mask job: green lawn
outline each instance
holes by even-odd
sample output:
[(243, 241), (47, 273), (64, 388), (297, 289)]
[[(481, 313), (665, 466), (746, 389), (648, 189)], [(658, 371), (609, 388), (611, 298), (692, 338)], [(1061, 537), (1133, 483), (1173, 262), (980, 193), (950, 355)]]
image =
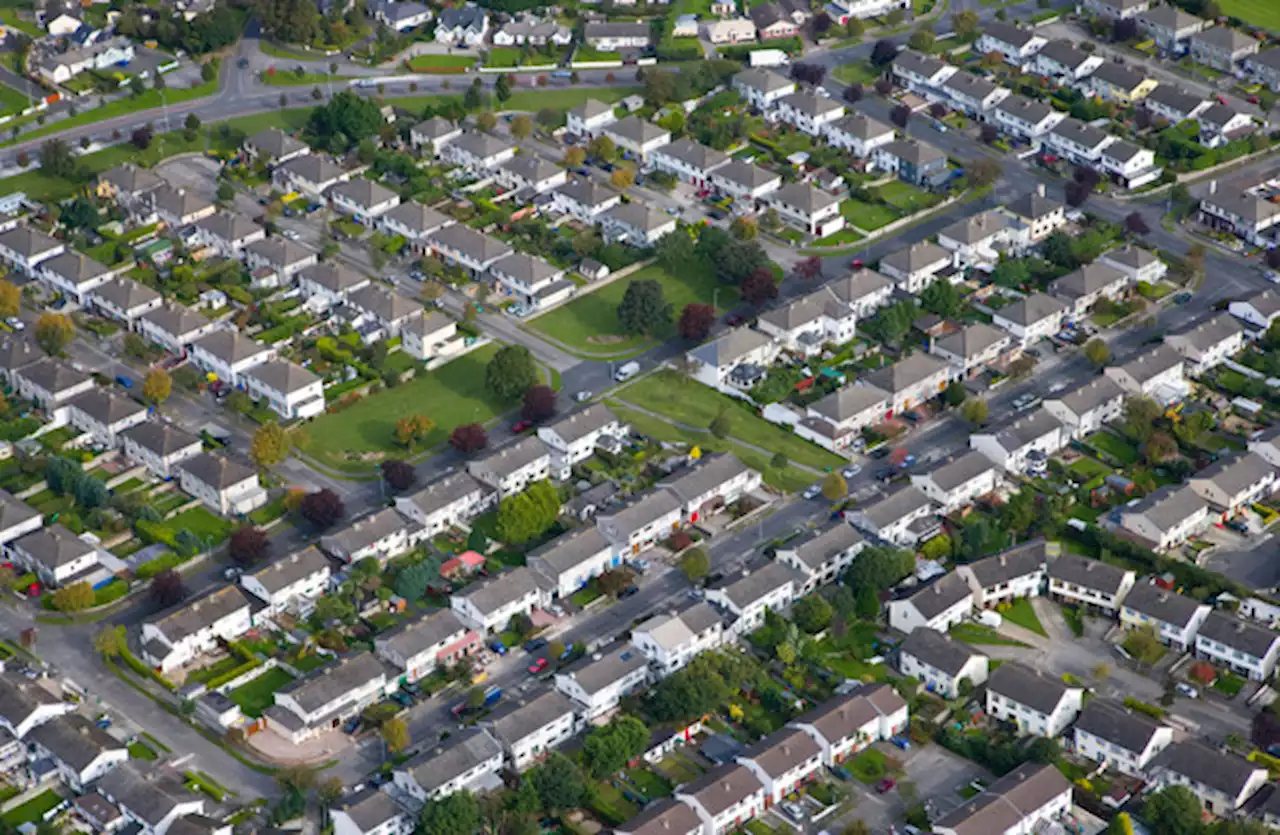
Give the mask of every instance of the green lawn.
[(42, 793), (0, 815), (0, 822), (11, 828), (15, 828), (25, 823), (36, 823), (42, 820), (42, 815), (51, 810), (62, 802), (63, 798), (53, 790), (49, 789)]
[(33, 21), (21, 19), (16, 8), (0, 8), (0, 22), (6, 26), (16, 29), (34, 38), (39, 39), (44, 37), (46, 33)]
[(515, 48), (505, 47), (490, 47), (485, 64), (488, 67), (506, 67), (513, 68), (518, 66), (521, 58), (521, 50)]
[(894, 207), (898, 209), (905, 215), (913, 214), (937, 204), (941, 199), (935, 195), (924, 191), (901, 181), (894, 180), (881, 186), (877, 190), (881, 198)]
[(969, 622), (965, 622), (955, 626), (950, 630), (949, 634), (956, 639), (967, 643), (974, 644), (1017, 646), (1027, 646), (1023, 643), (1003, 636), (994, 630), (981, 625)]
[(846, 84), (853, 84), (872, 85), (881, 77), (882, 73), (865, 60), (843, 64), (835, 68), (832, 73), (834, 78)]
[(136, 740), (130, 743), (127, 748), (130, 759), (138, 759), (146, 761), (153, 761), (158, 759), (158, 753), (147, 743), (140, 740)]
[(845, 766), (855, 778), (867, 784), (874, 784), (887, 775), (888, 771), (888, 765), (886, 756), (875, 748), (867, 748), (856, 757), (846, 762)]
[(1280, 33), (1280, 5), (1273, 0), (1221, 0), (1219, 7), (1222, 14), (1238, 18), (1253, 25), (1270, 29), (1274, 33)]
[(536, 319), (528, 326), (583, 354), (616, 355), (637, 351), (652, 345), (653, 339), (625, 334), (617, 318), (617, 310), (631, 281), (650, 279), (660, 282), (676, 316), (690, 302), (718, 303), (718, 310), (727, 310), (737, 302), (737, 292), (733, 288), (720, 284), (714, 275), (707, 272), (674, 277), (655, 264), (606, 285)]
[(740, 401), (717, 392), (698, 383), (682, 379), (673, 371), (665, 370), (637, 381), (618, 392), (616, 397), (669, 417), (675, 421), (697, 428), (706, 427), (722, 412), (728, 414), (730, 425), (729, 439), (750, 443), (772, 453), (783, 452), (791, 461), (819, 469), (837, 467), (845, 464), (846, 460), (800, 438), (791, 432), (762, 418)]
[(244, 685), (231, 691), (227, 696), (239, 706), (245, 715), (258, 718), (266, 708), (274, 704), (274, 693), (292, 681), (292, 677), (282, 669), (273, 668)]
[[(8, 145), (18, 141), (25, 141), (72, 128), (167, 105), (171, 106), (212, 95), (217, 91), (217, 81), (212, 81), (188, 88), (174, 88), (163, 91), (149, 89), (140, 95), (111, 101), (105, 105), (87, 110), (75, 116), (60, 120), (21, 134), (18, 140), (10, 139), (0, 145)], [(14, 120), (4, 126), (6, 130), (17, 124), (23, 124), (36, 118), (34, 114), (30, 117)]]
[(1111, 474), (1112, 469), (1093, 458), (1085, 456), (1074, 461), (1066, 470), (1082, 483), (1098, 477)]
[(471, 67), (477, 60), (475, 56), (467, 55), (449, 55), (434, 54), (416, 56), (409, 61), (410, 69), (415, 72), (430, 72), (443, 69), (452, 72)]
[(28, 106), (30, 102), (24, 94), (13, 88), (0, 83), (0, 113), (16, 113), (20, 112)]
[(497, 400), (484, 389), (485, 367), (500, 346), (488, 345), (454, 360), (435, 371), (418, 376), (409, 383), (368, 396), (341, 411), (318, 417), (304, 432), (303, 450), (323, 461), (335, 462), (347, 468), (354, 464), (363, 469), (371, 469), (378, 463), (376, 455), (369, 460), (359, 460), (361, 453), (397, 453), (401, 451), (393, 437), (396, 420), (409, 415), (424, 414), (436, 424), (423, 447), (442, 443), (455, 426), (475, 422), (485, 423), (513, 405)]
[(896, 220), (901, 216), (890, 207), (885, 205), (865, 203), (854, 198), (849, 198), (841, 202), (841, 213), (849, 223), (865, 231), (874, 231)]
[(1121, 464), (1127, 467), (1136, 463), (1139, 459), (1139, 452), (1133, 445), (1113, 432), (1102, 430), (1088, 437), (1087, 442), (1096, 448), (1112, 456)]
[(234, 525), (229, 521), (215, 514), (202, 505), (185, 511), (166, 521), (166, 525), (176, 531), (189, 530), (205, 541), (220, 542), (230, 536)]
[(1245, 679), (1229, 671), (1224, 671), (1214, 681), (1213, 688), (1224, 695), (1228, 698), (1233, 698), (1238, 694), (1245, 684)]
[(323, 85), (333, 82), (344, 82), (353, 77), (338, 75), (332, 76), (322, 73), (305, 73), (299, 74), (292, 70), (284, 71), (277, 70), (276, 72), (262, 72), (260, 78), (263, 83), (269, 86)]
[(1000, 609), (999, 613), (1013, 624), (1022, 627), (1047, 638), (1047, 633), (1039, 620), (1029, 599), (1025, 598), (1018, 598), (1008, 607)]
[(827, 247), (853, 244), (863, 240), (863, 236), (851, 228), (847, 226), (840, 230), (814, 242), (813, 246)]

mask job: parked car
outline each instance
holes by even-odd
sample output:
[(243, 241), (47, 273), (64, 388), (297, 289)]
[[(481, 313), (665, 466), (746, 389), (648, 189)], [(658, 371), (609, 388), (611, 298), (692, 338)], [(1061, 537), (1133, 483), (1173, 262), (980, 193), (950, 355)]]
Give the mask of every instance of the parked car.
[(854, 477), (862, 471), (862, 467), (857, 464), (852, 464), (842, 470), (842, 476), (847, 479)]
[(548, 665), (548, 659), (544, 657), (538, 659), (532, 664), (528, 668), (529, 673), (534, 674), (542, 672)]
[(875, 789), (878, 794), (884, 794), (892, 790), (896, 785), (896, 780), (891, 777), (886, 777), (877, 782)]
[(1192, 293), (1188, 292), (1182, 292), (1174, 296), (1174, 302), (1180, 305), (1185, 304), (1190, 301), (1192, 297)]
[(131, 378), (123, 375), (118, 375), (115, 379), (116, 383), (127, 389), (133, 388), (133, 382)]
[(589, 400), (592, 396), (592, 392), (586, 390), (575, 393), (574, 398), (575, 402), (581, 403)]
[(1199, 691), (1194, 687), (1185, 683), (1180, 682), (1175, 685), (1176, 691), (1181, 695), (1188, 698), (1195, 699), (1199, 699)]
[(803, 491), (802, 496), (805, 499), (809, 500), (817, 498), (821, 493), (822, 489), (820, 485), (815, 484), (810, 486)]
[(526, 652), (533, 653), (545, 647), (548, 643), (546, 639), (542, 638), (535, 638), (526, 642), (523, 647)]
[(630, 584), (619, 592), (618, 597), (620, 599), (624, 599), (633, 596), (639, 592), (639, 587), (635, 584)]
[(533, 422), (528, 420), (520, 420), (513, 424), (511, 428), (514, 434), (519, 434), (525, 432), (533, 427)]

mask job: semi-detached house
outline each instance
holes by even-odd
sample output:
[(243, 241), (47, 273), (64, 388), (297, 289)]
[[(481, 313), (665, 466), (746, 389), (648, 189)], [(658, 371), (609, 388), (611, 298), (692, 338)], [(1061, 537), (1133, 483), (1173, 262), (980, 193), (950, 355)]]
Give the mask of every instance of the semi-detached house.
[(912, 547), (934, 535), (940, 528), (936, 515), (936, 506), (924, 493), (912, 486), (908, 486), (855, 510), (850, 516), (852, 524), (869, 535), (901, 547)]
[(1071, 810), (1073, 802), (1073, 786), (1053, 764), (1041, 765), (1028, 763), (1018, 767), (983, 791), (933, 823), (933, 832), (939, 835), (973, 835), (1031, 833), (1056, 824)]
[(1165, 344), (1171, 347), (1186, 360), (1188, 373), (1195, 378), (1202, 375), (1242, 351), (1244, 347), (1244, 329), (1231, 314), (1223, 312), (1184, 331), (1166, 336)]
[(1058, 332), (1068, 317), (1068, 305), (1061, 300), (1040, 292), (1034, 292), (997, 310), (993, 316), (993, 324), (1007, 331), (1022, 349), (1030, 348), (1037, 342)]
[(246, 246), (242, 252), (246, 264), (254, 273), (255, 286), (270, 288), (287, 284), (301, 271), (318, 263), (318, 253), (288, 239), (272, 237)]
[(584, 223), (592, 225), (598, 222), (604, 213), (620, 204), (622, 197), (621, 193), (587, 179), (576, 179), (550, 193), (554, 210), (568, 214)]
[(5, 491), (0, 490), (0, 547), (25, 535), (43, 529), (43, 517), (40, 512)]
[(945, 633), (971, 615), (974, 603), (973, 592), (966, 580), (954, 571), (929, 584), (914, 590), (909, 594), (887, 604), (888, 620), (891, 627), (908, 634), (918, 629), (930, 629)]
[(1209, 605), (1148, 582), (1142, 582), (1135, 585), (1125, 597), (1120, 612), (1120, 624), (1127, 629), (1150, 628), (1157, 639), (1181, 652), (1185, 652), (1193, 647), (1195, 635), (1212, 610)]
[(323, 379), (309, 370), (289, 361), (276, 359), (251, 367), (244, 375), (250, 397), (257, 401), (265, 401), (269, 408), (285, 420), (305, 419), (322, 414), (324, 410)]
[(67, 414), (71, 425), (80, 431), (89, 434), (96, 445), (114, 450), (122, 444), (121, 433), (146, 421), (148, 412), (147, 407), (129, 398), (115, 395), (106, 390), (95, 387), (69, 401)]
[(1120, 525), (1119, 534), (1136, 540), (1148, 548), (1162, 553), (1181, 545), (1205, 529), (1209, 522), (1209, 504), (1188, 484), (1171, 484), (1159, 488), (1138, 501), (1129, 503), (1120, 509)]
[(449, 143), (442, 152), (442, 156), (448, 161), (461, 166), (476, 174), (483, 174), (489, 172), (516, 156), (516, 147), (485, 133), (469, 132)]
[(9, 560), (36, 574), (43, 585), (54, 588), (66, 586), (81, 580), (92, 579), (90, 575), (99, 567), (99, 558), (97, 550), (92, 544), (77, 537), (60, 524), (56, 523), (9, 541), (4, 548)]
[(161, 306), (164, 298), (152, 288), (128, 278), (114, 277), (96, 287), (88, 294), (89, 305), (106, 317), (115, 319), (124, 323), (131, 329), (139, 317)]
[(1045, 399), (1043, 405), (1046, 410), (1061, 422), (1064, 439), (1078, 440), (1096, 431), (1122, 415), (1126, 393), (1114, 380), (1105, 376), (1098, 376), (1071, 392), (1056, 398)]
[(996, 105), (1010, 94), (1009, 90), (977, 74), (961, 71), (953, 74), (942, 84), (941, 91), (953, 108), (975, 118), (984, 118)]
[(203, 371), (212, 374), (226, 384), (237, 387), (245, 384), (244, 375), (248, 370), (269, 360), (276, 355), (273, 348), (243, 335), (237, 329), (219, 329), (210, 332), (191, 343), (188, 354), (191, 362)]
[(265, 227), (253, 222), (250, 218), (236, 212), (219, 211), (197, 222), (193, 228), (193, 239), (204, 245), (212, 246), (221, 256), (228, 258), (236, 258), (244, 247), (265, 239), (266, 235)]
[(647, 803), (640, 812), (630, 820), (613, 829), (619, 835), (701, 835), (704, 823), (690, 804), (671, 798), (664, 798)]
[(174, 477), (178, 464), (203, 452), (203, 446), (200, 438), (170, 424), (157, 422), (144, 422), (121, 433), (125, 458), (132, 464), (145, 466), (154, 476), (163, 479)]
[(944, 461), (925, 473), (910, 475), (911, 484), (929, 498), (941, 506), (944, 515), (972, 504), (978, 498), (995, 492), (1002, 482), (1001, 473), (989, 458), (977, 450), (972, 450), (957, 458)]
[(988, 117), (1001, 131), (1020, 139), (1038, 142), (1067, 116), (1044, 102), (1015, 93), (1005, 98), (995, 105)]
[(267, 492), (260, 484), (257, 470), (211, 453), (203, 453), (180, 462), (176, 465), (181, 489), (204, 502), (208, 506), (224, 516), (244, 516), (265, 505), (268, 498)]
[(1193, 61), (1223, 72), (1233, 72), (1239, 63), (1246, 60), (1259, 53), (1261, 44), (1257, 38), (1227, 26), (1218, 26), (1206, 29), (1192, 36), (1189, 43), (1190, 54)]
[(1240, 756), (1208, 745), (1197, 740), (1187, 739), (1170, 745), (1156, 759), (1150, 771), (1156, 788), (1181, 786), (1191, 791), (1200, 801), (1205, 810), (1218, 817), (1234, 817), (1248, 801), (1268, 783), (1268, 774), (1266, 769)]
[(1103, 64), (1105, 59), (1100, 55), (1083, 51), (1067, 40), (1053, 40), (1042, 47), (1029, 62), (1028, 69), (1035, 74), (1049, 77), (1058, 83), (1071, 84), (1087, 76)]
[(1044, 585), (1046, 561), (1059, 552), (1058, 546), (1041, 540), (1034, 540), (1010, 548), (986, 558), (957, 567), (956, 572), (966, 581), (973, 593), (974, 608), (991, 609), (1018, 599), (1039, 596)]
[(675, 217), (644, 204), (635, 202), (621, 204), (604, 213), (601, 218), (602, 230), (605, 240), (610, 243), (620, 242), (638, 248), (646, 248), (654, 246), (662, 237), (675, 231), (676, 227)]
[(123, 763), (102, 777), (97, 784), (98, 793), (123, 813), (124, 827), (128, 829), (136, 826), (140, 835), (166, 835), (171, 830), (178, 834), (187, 815), (201, 815), (204, 811), (204, 799), (183, 789), (180, 781), (165, 778), (162, 772), (149, 772), (145, 776), (136, 769), (133, 763)]
[(38, 276), (37, 267), (65, 251), (65, 244), (30, 226), (21, 225), (0, 233), (0, 260), (26, 276), (33, 277)]
[(1195, 656), (1226, 667), (1233, 672), (1255, 681), (1264, 681), (1274, 673), (1280, 653), (1280, 634), (1264, 627), (1216, 611), (1210, 613), (1197, 631), (1195, 641)]
[(789, 183), (767, 194), (764, 199), (766, 204), (775, 210), (784, 222), (800, 227), (808, 234), (821, 238), (843, 229), (847, 223), (840, 211), (840, 200), (834, 194), (805, 183)]
[(749, 328), (739, 327), (725, 333), (713, 340), (686, 353), (694, 372), (690, 375), (696, 381), (727, 394), (740, 396), (765, 377), (768, 367), (776, 359), (781, 346), (764, 333)]
[(655, 150), (649, 159), (655, 169), (671, 174), (680, 180), (697, 186), (704, 187), (709, 185), (711, 172), (727, 164), (731, 160), (728, 155), (688, 138), (682, 138)]
[(268, 617), (292, 611), (304, 617), (311, 611), (315, 600), (324, 594), (328, 587), (331, 575), (331, 562), (316, 546), (308, 546), (300, 551), (296, 551), (252, 573), (244, 573), (239, 581), (244, 590), (266, 604), (263, 614)]
[(883, 257), (879, 265), (879, 271), (885, 276), (894, 280), (903, 292), (913, 295), (918, 295), (939, 276), (947, 276), (953, 265), (953, 254), (942, 247), (928, 241), (922, 241)]
[(84, 792), (88, 786), (117, 766), (127, 761), (130, 756), (126, 745), (110, 734), (85, 715), (75, 713), (58, 717), (34, 729), (27, 737), (28, 744), (37, 747), (32, 758), (47, 756), (53, 761), (62, 780), (75, 791)]
[(189, 663), (201, 654), (210, 652), (217, 648), (220, 642), (234, 640), (251, 629), (250, 603), (237, 586), (224, 586), (175, 610), (143, 622), (141, 629), (141, 650), (148, 662), (163, 672), (173, 671)]
[(875, 149), (893, 142), (895, 138), (895, 132), (893, 127), (860, 113), (854, 113), (843, 117), (828, 125), (826, 131), (826, 138), (829, 144), (848, 152), (860, 159), (869, 158)]
[(890, 396), (888, 416), (907, 411), (934, 398), (945, 389), (949, 379), (949, 364), (942, 360), (923, 352), (917, 352), (891, 365), (863, 375), (863, 379), (869, 384), (886, 391)]
[(379, 283), (366, 286), (349, 294), (347, 300), (348, 307), (357, 313), (352, 323), (366, 344), (380, 340), (397, 338), (408, 324), (424, 315), (424, 309), (419, 301)]
[(802, 730), (819, 746), (821, 764), (833, 768), (875, 742), (887, 741), (905, 730), (909, 717), (908, 705), (891, 687), (882, 683), (859, 687), (854, 693), (831, 698), (791, 722), (790, 726)]
[(600, 650), (579, 660), (555, 675), (555, 688), (574, 702), (582, 721), (591, 722), (617, 709), (623, 698), (636, 692), (646, 685), (649, 675), (648, 660), (642, 652), (629, 644), (622, 644)]
[(696, 524), (760, 487), (762, 480), (761, 474), (745, 465), (731, 451), (705, 456), (696, 463), (669, 476), (657, 485), (671, 491), (680, 502), (683, 522)]
[(1100, 561), (1064, 552), (1049, 562), (1046, 572), (1048, 579), (1048, 595), (1059, 602), (1083, 607), (1088, 611), (1097, 611), (1110, 616), (1116, 617), (1125, 596), (1135, 583), (1136, 575), (1134, 571), (1120, 568)]
[(496, 504), (498, 494), (468, 474), (459, 472), (441, 478), (408, 497), (396, 497), (395, 504), (396, 510), (423, 528), (421, 536), (430, 538), (455, 526), (469, 521)]
[(1020, 67), (1048, 43), (1047, 39), (1039, 35), (1033, 30), (995, 21), (985, 26), (975, 45), (976, 50), (984, 55), (992, 53), (1000, 53), (1006, 62)]
[(883, 275), (870, 269), (861, 268), (849, 276), (828, 281), (824, 286), (840, 300), (851, 307), (859, 318), (870, 318), (878, 309), (890, 303), (893, 290), (893, 283)]
[[(333, 835), (411, 835), (414, 829), (415, 819), (389, 794), (377, 788), (369, 787), (343, 798), (328, 810)], [(415, 6), (426, 9), (408, 0), (408, 2), (387, 3), (392, 6)]]
[(1115, 301), (1121, 298), (1129, 284), (1129, 276), (1119, 269), (1102, 262), (1093, 262), (1054, 280), (1050, 284), (1051, 293), (1069, 303), (1068, 315), (1072, 318), (1082, 317), (1103, 298)]
[(802, 729), (794, 727), (784, 727), (744, 750), (736, 759), (739, 764), (749, 769), (764, 787), (764, 802), (766, 809), (782, 801), (786, 796), (801, 789), (804, 784), (814, 779), (823, 767), (822, 750), (816, 741)]
[(480, 791), (498, 780), (497, 776), (502, 769), (504, 754), (502, 746), (488, 731), (480, 728), (469, 728), (436, 745), (425, 749), (393, 770), (393, 780), (396, 787), (420, 803), (441, 799), (462, 790)]
[(51, 413), (74, 398), (93, 389), (95, 384), (92, 378), (68, 366), (47, 357), (11, 372), (11, 383), (17, 390), (20, 397), (34, 401), (37, 406)]
[(566, 130), (569, 135), (581, 137), (593, 137), (599, 134), (602, 128), (616, 120), (615, 107), (589, 98), (582, 104), (567, 111), (567, 119)]
[(536, 156), (523, 155), (514, 157), (498, 167), (495, 172), (495, 177), (500, 184), (514, 192), (525, 188), (537, 195), (568, 183), (568, 171), (563, 168)]
[(706, 590), (706, 599), (733, 615), (734, 619), (729, 629), (736, 635), (744, 635), (763, 625), (766, 611), (782, 612), (790, 606), (796, 595), (796, 573), (787, 565), (777, 561), (770, 561), (762, 566), (743, 568), (739, 574), (731, 574)]
[(258, 160), (278, 165), (293, 159), (310, 153), (310, 147), (303, 141), (277, 128), (268, 128), (246, 139), (242, 146), (246, 154)]
[(272, 175), (273, 182), (283, 191), (297, 192), (314, 201), (325, 201), (324, 192), (331, 187), (348, 179), (352, 174), (328, 160), (316, 155), (308, 154), (288, 161), (274, 169)]
[(419, 538), (413, 525), (395, 508), (384, 508), (361, 518), (338, 532), (321, 537), (319, 547), (332, 557), (348, 564), (354, 564), (366, 559), (373, 558), (383, 565), (390, 559), (408, 551), (416, 544)]
[(732, 86), (751, 106), (763, 111), (769, 110), (780, 100), (797, 92), (795, 82), (771, 70), (760, 68), (753, 68), (742, 71), (733, 77)]
[(412, 683), (431, 674), (480, 648), (481, 637), (460, 620), (452, 610), (443, 609), (425, 615), (390, 632), (376, 637), (374, 643), (377, 655), (398, 670), (401, 682)]
[(915, 629), (898, 646), (898, 668), (903, 675), (921, 681), (928, 691), (947, 699), (955, 699), (964, 689), (977, 688), (988, 679), (989, 657), (944, 633), (931, 629)]
[(335, 185), (327, 191), (332, 208), (367, 226), (373, 226), (381, 216), (400, 204), (400, 198), (397, 193), (378, 183), (365, 178), (358, 178)]
[(196, 222), (215, 213), (217, 207), (202, 197), (184, 188), (175, 188), (165, 183), (149, 194), (150, 208), (160, 220), (170, 228), (177, 229)]
[(429, 236), (440, 229), (453, 223), (453, 219), (446, 216), (429, 207), (415, 201), (402, 203), (383, 214), (378, 220), (380, 227), (385, 234), (403, 236), (414, 253), (421, 254), (427, 252), (429, 245)]
[(771, 121), (782, 121), (811, 136), (823, 137), (831, 124), (845, 115), (845, 106), (834, 99), (823, 97), (809, 91), (800, 91), (777, 100), (767, 114), (767, 119)]
[(1067, 684), (1055, 676), (1051, 676), (1016, 661), (1008, 661), (990, 674), (987, 687), (986, 710), (993, 718), (1015, 724), (1022, 733), (1053, 739), (1061, 735), (1075, 719), (1083, 706), (1083, 688)]
[(631, 115), (602, 127), (602, 134), (612, 140), (619, 152), (644, 163), (653, 152), (669, 143), (671, 139), (670, 131), (634, 115)]
[(795, 580), (797, 597), (810, 593), (820, 586), (835, 582), (866, 545), (865, 539), (850, 524), (838, 519), (825, 528), (800, 541), (792, 541), (777, 549), (775, 559), (779, 562), (790, 567), (799, 575)]
[(532, 691), (521, 698), (505, 701), (486, 719), (485, 726), (504, 747), (507, 765), (515, 771), (522, 771), (575, 735), (580, 727), (580, 722), (571, 700), (556, 690), (548, 688), (540, 691)]
[(750, 201), (763, 199), (766, 195), (780, 188), (782, 184), (781, 175), (742, 160), (732, 160), (711, 173), (711, 183), (716, 190), (732, 198)]
[(1136, 777), (1144, 777), (1153, 760), (1172, 743), (1173, 735), (1172, 728), (1142, 714), (1101, 698), (1093, 698), (1085, 705), (1076, 722), (1073, 732), (1075, 751), (1086, 758), (1116, 769), (1125, 774)]
[(586, 585), (594, 578), (622, 564), (622, 557), (615, 553), (612, 543), (595, 527), (585, 527), (563, 535), (527, 554), (527, 565), (544, 579), (552, 598), (567, 598)]
[(166, 302), (140, 316), (136, 323), (137, 330), (146, 339), (173, 354), (184, 356), (189, 345), (212, 331), (218, 326), (202, 314), (176, 302)]
[(942, 97), (938, 91), (947, 80), (958, 71), (956, 67), (936, 58), (908, 49), (898, 53), (891, 63), (891, 70), (895, 79), (909, 90), (937, 102)]
[(545, 444), (536, 436), (526, 436), (479, 459), (469, 462), (467, 466), (468, 472), (479, 481), (497, 491), (500, 499), (519, 493), (535, 482), (546, 480), (550, 474), (550, 454)]
[(76, 703), (60, 699), (38, 682), (21, 677), (13, 672), (0, 676), (0, 727), (18, 740), (25, 739), (33, 730), (58, 717), (73, 712), (76, 708)]
[(1275, 468), (1261, 456), (1252, 452), (1242, 452), (1230, 457), (1222, 458), (1191, 476), (1188, 483), (1192, 491), (1207, 503), (1215, 514), (1224, 521), (1275, 491), (1277, 480)]
[(449, 357), (462, 351), (467, 345), (467, 337), (458, 333), (457, 323), (446, 315), (437, 311), (427, 310), (423, 315), (412, 318), (402, 327), (400, 332), (403, 350), (416, 359), (430, 363), (443, 362)]
[(631, 642), (645, 655), (658, 678), (666, 677), (687, 665), (699, 653), (720, 647), (733, 636), (725, 628), (724, 618), (708, 602), (700, 601), (679, 611), (654, 615), (631, 629)]
[[(111, 279), (117, 272), (95, 260), (77, 252), (63, 252), (40, 263), (37, 269), (37, 277), (55, 291), (61, 293), (82, 305), (88, 302), (90, 293)], [(126, 263), (126, 268), (131, 268), (131, 263)]]
[(1188, 390), (1184, 375), (1184, 359), (1169, 345), (1161, 344), (1120, 366), (1110, 366), (1103, 372), (1130, 394), (1149, 396), (1164, 405), (1184, 398)]
[(336, 305), (345, 301), (350, 294), (371, 284), (371, 279), (367, 276), (356, 272), (343, 265), (333, 262), (325, 262), (308, 266), (296, 275), (298, 290), (307, 298), (309, 303), (326, 308)]
[(713, 768), (697, 780), (677, 788), (675, 798), (692, 807), (703, 823), (702, 835), (724, 835), (765, 811), (765, 788), (753, 772), (742, 764), (729, 763)]
[(521, 566), (465, 587), (450, 596), (450, 607), (459, 618), (470, 627), (486, 633), (493, 633), (504, 630), (514, 615), (528, 616), (532, 610), (545, 604), (548, 596), (536, 574), (527, 567)]
[(275, 704), (264, 711), (267, 727), (295, 744), (337, 727), (385, 695), (389, 688), (386, 667), (374, 654), (364, 651), (320, 668), (301, 678), (293, 680), (274, 693)]
[(880, 422), (889, 411), (890, 394), (874, 386), (855, 384), (844, 387), (809, 405), (806, 411), (806, 417), (795, 425), (796, 434), (833, 451), (838, 452), (857, 445), (862, 438), (862, 430)]
[(975, 322), (933, 341), (930, 347), (930, 352), (946, 360), (951, 365), (951, 377), (955, 380), (963, 380), (981, 372), (985, 367), (1013, 354), (1013, 339), (1010, 334), (983, 322)]
[(1044, 472), (1048, 457), (1060, 450), (1067, 442), (1062, 430), (1062, 423), (1048, 410), (1041, 408), (1028, 417), (1020, 417), (998, 431), (975, 433), (970, 436), (970, 447), (981, 452), (1009, 474), (1038, 474)]
[(537, 435), (550, 450), (552, 476), (561, 480), (570, 478), (572, 466), (590, 458), (601, 439), (612, 438), (621, 439), (629, 432), (628, 426), (622, 422), (603, 404), (596, 403), (561, 418), (550, 424), (538, 428)]
[(1140, 14), (1137, 19), (1139, 31), (1153, 40), (1161, 51), (1181, 53), (1187, 49), (1188, 42), (1192, 36), (1200, 32), (1208, 25), (1208, 21), (1185, 12), (1173, 6), (1156, 6)]
[(1072, 117), (1067, 117), (1054, 126), (1043, 138), (1044, 145), (1073, 164), (1087, 164), (1095, 167), (1099, 165), (1103, 152), (1108, 145), (1116, 141), (1116, 137)]

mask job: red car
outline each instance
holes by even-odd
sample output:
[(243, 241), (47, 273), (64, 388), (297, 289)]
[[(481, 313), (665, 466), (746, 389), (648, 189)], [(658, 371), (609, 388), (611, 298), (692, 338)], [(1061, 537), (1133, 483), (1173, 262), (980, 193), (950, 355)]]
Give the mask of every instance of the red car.
[(528, 671), (532, 674), (537, 674), (546, 668), (548, 664), (548, 659), (544, 657), (545, 658), (540, 658), (528, 667)]
[(522, 420), (512, 424), (512, 433), (519, 434), (525, 432), (533, 427), (532, 421), (526, 420)]
[(856, 258), (851, 261), (851, 267), (854, 269), (860, 269), (864, 267), (864, 260)]
[(875, 789), (878, 794), (883, 794), (892, 790), (896, 785), (896, 780), (891, 777), (885, 777), (876, 785)]

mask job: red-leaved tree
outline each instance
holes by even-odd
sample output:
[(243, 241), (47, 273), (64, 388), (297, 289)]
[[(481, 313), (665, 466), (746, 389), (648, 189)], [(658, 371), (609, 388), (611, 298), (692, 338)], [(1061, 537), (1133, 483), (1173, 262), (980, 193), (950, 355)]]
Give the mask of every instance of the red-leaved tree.
[(488, 442), (487, 432), (481, 424), (477, 423), (456, 426), (450, 435), (449, 443), (460, 452), (468, 454), (476, 452), (485, 448)]
[(688, 303), (682, 311), (678, 323), (678, 332), (685, 339), (692, 341), (699, 342), (707, 338), (714, 324), (716, 316), (715, 309), (712, 305), (701, 303)]

